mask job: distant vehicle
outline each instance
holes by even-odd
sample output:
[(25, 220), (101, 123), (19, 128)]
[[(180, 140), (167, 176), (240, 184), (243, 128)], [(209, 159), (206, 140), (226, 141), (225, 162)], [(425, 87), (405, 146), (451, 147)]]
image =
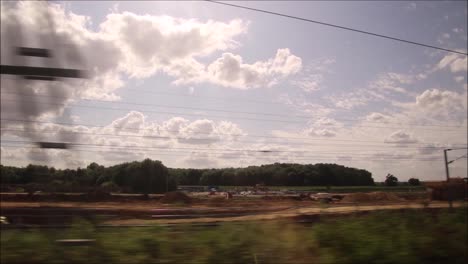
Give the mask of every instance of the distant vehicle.
[(310, 196), (309, 196), (312, 200), (330, 202), (335, 201), (339, 201), (343, 199), (344, 197), (344, 195), (337, 194), (323, 193), (317, 193), (315, 194), (310, 194)]
[(212, 192), (216, 192), (219, 191), (219, 187), (217, 186), (208, 186), (208, 191)]
[(333, 199), (333, 195), (329, 193), (317, 193), (315, 194), (311, 194), (309, 197), (313, 200), (320, 201), (331, 202)]

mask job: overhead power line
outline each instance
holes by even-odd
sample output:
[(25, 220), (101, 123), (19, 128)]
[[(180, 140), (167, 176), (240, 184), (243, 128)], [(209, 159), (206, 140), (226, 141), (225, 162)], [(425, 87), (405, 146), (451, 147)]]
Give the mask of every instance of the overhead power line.
[[(143, 150), (146, 152), (134, 152), (137, 151), (142, 151), (142, 149), (125, 147), (120, 149), (107, 149), (103, 150), (101, 147), (98, 149), (75, 149), (72, 151), (83, 152), (92, 152), (105, 154), (112, 153), (138, 154), (141, 155), (156, 154), (162, 156), (172, 156), (187, 157), (192, 154), (200, 154), (227, 155), (231, 155), (225, 159), (229, 159), (235, 156), (239, 158), (248, 156), (245, 153), (241, 154), (220, 152), (184, 152), (185, 154), (176, 154), (181, 151), (172, 151), (173, 153), (162, 153), (159, 149), (156, 153), (154, 149)], [(361, 161), (429, 161), (433, 162), (439, 159), (437, 158), (418, 158), (396, 157), (389, 156), (387, 157), (380, 157), (368, 155), (369, 156), (347, 157), (341, 157), (337, 155), (327, 156), (319, 153), (319, 155), (309, 156), (304, 156), (304, 155), (296, 157), (288, 155), (288, 157), (298, 160), (308, 161), (313, 160), (324, 160)], [(254, 157), (257, 159), (269, 159), (280, 158), (284, 161), (285, 156), (274, 156), (263, 155)], [(44, 150), (36, 146), (16, 146), (8, 145), (2, 147), (11, 148), (16, 148), (39, 149)], [(271, 152), (266, 154), (272, 154)], [(223, 158), (222, 156), (217, 158)]]
[[(75, 126), (83, 126), (95, 128), (111, 128), (137, 132), (142, 131), (146, 131), (157, 132), (158, 130), (174, 133), (180, 133), (180, 130), (173, 130), (161, 128), (154, 129), (155, 128), (128, 128), (121, 126), (103, 126), (81, 123), (52, 122), (46, 121), (23, 120), (15, 119), (0, 119), (0, 121), (5, 121), (23, 123), (51, 124), (52, 125), (61, 125), (70, 127)], [(283, 140), (295, 140), (318, 141), (324, 141), (324, 138), (297, 137), (273, 136), (260, 135), (252, 134), (235, 134), (215, 132), (190, 131), (191, 134), (203, 135), (216, 136), (222, 135), (235, 137), (239, 137), (243, 136), (247, 137), (262, 138), (274, 139)], [(379, 143), (383, 143), (379, 141), (361, 140), (349, 139), (327, 139), (327, 144), (330, 145), (328, 141), (351, 142), (358, 142)], [(415, 145), (424, 145), (424, 143), (410, 142), (404, 144)], [(458, 144), (453, 144), (453, 146), (468, 145), (465, 143), (456, 143)], [(153, 138), (159, 137), (166, 138), (163, 136), (147, 136)], [(388, 143), (382, 142), (388, 144), (399, 144), (398, 142)], [(426, 146), (426, 148), (435, 148), (430, 146)], [(148, 137), (143, 135), (140, 137)], [(11, 130), (9, 129), (1, 129), (4, 130)], [(264, 142), (258, 142), (261, 143), (266, 143)]]
[[(58, 134), (56, 133), (65, 134), (71, 134), (93, 136), (118, 137), (130, 138), (155, 139), (164, 139), (168, 140), (172, 139), (181, 140), (190, 140), (199, 144), (211, 144), (215, 138), (208, 138), (210, 137), (202, 138), (187, 137), (173, 136), (163, 136), (145, 135), (123, 134), (96, 133), (90, 133), (74, 131), (48, 131), (32, 132), (24, 130), (16, 129), (0, 129), (1, 131), (6, 132), (20, 132), (26, 134)], [(327, 140), (327, 146), (332, 145), (328, 143), (329, 142), (339, 141), (344, 142), (368, 142), (386, 144), (393, 144), (380, 141), (350, 140), (340, 139), (331, 139)], [(292, 142), (288, 141), (283, 143), (279, 142), (260, 142), (263, 143), (273, 144), (300, 145), (308, 145), (317, 146), (317, 143), (299, 142)], [(226, 139), (229, 141), (247, 143), (260, 143), (259, 141), (235, 139), (229, 138), (224, 138), (219, 141), (226, 141)], [(366, 145), (360, 144), (360, 146), (374, 146), (385, 147), (385, 145)], [(309, 140), (323, 141), (323, 139), (316, 139), (312, 138)], [(215, 133), (211, 136), (221, 136)]]
[[(302, 153), (313, 152), (315, 151), (297, 150), (269, 150), (247, 149), (238, 149), (216, 148), (204, 148), (182, 147), (156, 147), (133, 145), (126, 145), (118, 146), (110, 144), (102, 144), (82, 143), (66, 142), (67, 145), (72, 146), (78, 146), (76, 147), (82, 146), (103, 147), (131, 149), (141, 149), (145, 150), (158, 149), (166, 149), (185, 150), (198, 151), (202, 150), (211, 151), (217, 151), (240, 152), (250, 152), (267, 153), (265, 152), (274, 153)], [(31, 144), (35, 143), (30, 141), (16, 140), (2, 140), (2, 142), (9, 143)]]
[[(312, 119), (312, 116), (296, 115), (291, 115), (271, 113), (254, 112), (240, 111), (236, 111), (220, 109), (215, 109), (195, 107), (178, 106), (170, 105), (152, 104), (132, 102), (120, 101), (105, 100), (91, 99), (79, 99), (83, 101), (100, 102), (118, 104), (155, 107), (168, 108), (184, 109), (189, 110), (196, 110), (212, 112), (230, 113), (241, 114), (257, 115), (270, 116), (274, 116), (290, 118), (292, 117), (297, 118), (308, 119)], [(359, 122), (363, 121), (367, 123), (382, 124), (392, 124), (405, 125), (417, 127), (445, 127), (464, 128), (459, 125), (446, 125), (438, 124), (436, 125), (418, 124), (391, 122), (384, 121), (384, 122), (371, 121), (362, 119), (336, 118), (333, 118), (334, 120), (341, 121)], [(19, 95), (29, 97), (40, 97), (61, 99), (65, 100), (70, 99), (67, 97), (32, 94), (13, 93), (5, 92), (0, 93), (2, 94), (15, 95)], [(40, 103), (49, 103), (47, 102), (34, 101)]]
[(454, 162), (460, 159), (467, 158), (468, 156), (468, 154), (466, 154), (456, 158), (455, 159), (448, 162), (449, 164)]
[[(274, 155), (280, 156), (279, 153), (258, 151), (259, 152), (230, 151), (226, 149), (220, 149), (219, 151), (207, 150), (204, 149), (200, 150), (196, 148), (190, 150), (186, 149), (181, 150), (179, 149), (169, 148), (126, 146), (116, 146), (112, 145), (106, 146), (98, 146), (91, 144), (74, 147), (75, 148), (66, 150), (78, 150), (89, 149), (106, 151), (111, 150), (118, 151), (116, 150), (133, 151), (142, 151), (151, 153), (156, 150), (158, 154), (184, 153), (185, 155), (190, 154), (207, 154), (226, 155), (230, 157), (238, 157), (248, 155), (255, 155), (255, 157)], [(382, 153), (366, 153), (346, 152), (337, 152), (315, 151), (313, 156), (300, 154), (299, 152), (296, 156), (294, 156), (288, 152), (288, 157), (338, 157), (342, 158), (347, 157), (361, 157), (386, 158), (406, 158), (408, 157), (401, 153), (399, 157), (397, 154), (379, 155)], [(31, 146), (33, 142), (25, 141), (9, 141), (2, 143), (2, 147), (31, 147), (43, 149), (39, 146)], [(438, 157), (429, 157), (426, 158), (433, 158), (438, 161)]]
[(454, 147), (456, 148), (452, 148), (446, 149), (450, 151), (453, 150), (461, 150), (468, 149), (467, 147)]
[(425, 47), (444, 51), (463, 55), (467, 56), (468, 53), (458, 51), (435, 46), (413, 41), (407, 40), (400, 38), (390, 36), (372, 32), (339, 25), (328, 23), (310, 19), (275, 12), (244, 6), (228, 3), (216, 1), (208, 0), (204, 0), (211, 3), (233, 7), (242, 9), (264, 13), (288, 18), (307, 22), (321, 25), (340, 29), (354, 32), (368, 35), (391, 40), (409, 44)]
[[(62, 103), (39, 102), (32, 100), (22, 100), (21, 98), (21, 102), (33, 102), (38, 104), (49, 105), (61, 106), (66, 107), (72, 107), (94, 109), (106, 110), (111, 111), (137, 111), (145, 113), (151, 113), (173, 115), (183, 115), (199, 117), (220, 118), (228, 118), (233, 119), (253, 121), (268, 122), (273, 122), (299, 124), (304, 124), (303, 120), (301, 121), (273, 119), (267, 119), (246, 117), (230, 116), (222, 115), (200, 114), (186, 113), (167, 111), (146, 110), (142, 109), (120, 108), (106, 107), (100, 106), (78, 105), (72, 105), (72, 106)], [(369, 128), (381, 128), (400, 129), (406, 127), (414, 127), (413, 125), (409, 126), (380, 126), (358, 125), (353, 125), (350, 127)], [(437, 131), (450, 132), (463, 132), (459, 129), (446, 129), (424, 128), (420, 128), (423, 130)], [(321, 124), (321, 126), (332, 127), (341, 127), (337, 124)], [(19, 100), (10, 100), (6, 99), (2, 101), (16, 102)], [(464, 130), (468, 129), (463, 127)]]
[[(145, 150), (143, 151), (152, 150), (165, 151), (169, 150), (174, 151), (178, 150), (181, 151), (202, 151), (205, 153), (232, 154), (236, 152), (247, 153), (275, 154), (284, 153), (296, 153), (304, 157), (308, 157), (301, 154), (305, 153), (320, 153), (319, 151), (305, 150), (270, 150), (248, 149), (240, 149), (218, 148), (204, 148), (182, 147), (169, 147), (163, 146), (159, 147), (155, 146), (125, 145), (119, 146), (111, 144), (104, 144), (82, 143), (78, 143), (68, 142), (64, 144), (67, 144), (68, 146), (81, 147), (93, 147), (114, 149), (135, 150)], [(34, 142), (21, 140), (3, 140), (2, 143), (23, 144), (35, 144)], [(377, 153), (382, 158), (391, 157), (391, 155), (382, 155), (381, 153)], [(337, 152), (332, 152), (332, 154), (339, 155), (345, 153)], [(314, 157), (316, 156), (309, 156)]]
[[(228, 138), (228, 140), (221, 138), (220, 139), (214, 138), (199, 138), (175, 136), (157, 136), (145, 135), (123, 134), (97, 133), (90, 133), (75, 131), (52, 131), (30, 132), (25, 130), (15, 129), (0, 129), (4, 132), (20, 132), (26, 134), (70, 134), (93, 136), (125, 138), (138, 138), (150, 140), (161, 140), (163, 139), (168, 140), (172, 139), (181, 140), (189, 140), (194, 143), (199, 144), (204, 144), (209, 145), (214, 143), (214, 140), (219, 141), (227, 141), (239, 143), (251, 143), (270, 144), (278, 146), (299, 145), (321, 147), (355, 147), (357, 151), (362, 151), (364, 150), (369, 151), (368, 147), (375, 147), (379, 150), (391, 148), (404, 149), (442, 149), (446, 147), (431, 146), (413, 147), (415, 145), (421, 145), (423, 144), (409, 143), (412, 146), (400, 145), (393, 145), (394, 143), (387, 143), (380, 141), (360, 140), (330, 139), (325, 142), (321, 139), (309, 139), (320, 141), (325, 144), (320, 144), (308, 142), (292, 142), (288, 141), (282, 142), (260, 142), (252, 140), (244, 140)], [(356, 142), (381, 143), (380, 144), (359, 144), (359, 146), (346, 144), (329, 143), (334, 141), (343, 142)], [(212, 134), (212, 136), (220, 136), (216, 134)], [(457, 146), (462, 144), (453, 144)]]

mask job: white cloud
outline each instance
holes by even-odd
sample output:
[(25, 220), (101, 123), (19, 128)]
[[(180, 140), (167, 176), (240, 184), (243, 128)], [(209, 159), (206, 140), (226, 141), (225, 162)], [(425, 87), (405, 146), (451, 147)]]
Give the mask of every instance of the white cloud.
[(422, 93), (416, 97), (416, 105), (424, 109), (432, 111), (438, 111), (449, 112), (466, 109), (466, 97), (458, 93), (446, 90), (444, 91), (437, 89), (433, 89), (431, 90), (427, 90)]
[(218, 141), (218, 136), (215, 131), (215, 125), (213, 121), (205, 119), (197, 120), (189, 124), (181, 129), (180, 135), (182, 135), (183, 139), (179, 139), (180, 142), (187, 143), (191, 143), (196, 144), (198, 139), (204, 139), (202, 143), (206, 143), (205, 139), (210, 141), (208, 142), (214, 142)]
[(377, 122), (381, 122), (383, 123), (387, 122), (390, 118), (389, 116), (379, 113), (373, 112), (366, 116), (366, 120), (368, 121)]
[[(134, 159), (142, 159), (146, 157), (154, 157), (168, 159), (165, 153), (182, 155), (176, 151), (180, 148), (188, 148), (187, 153), (182, 154), (189, 156), (188, 152), (200, 153), (196, 149), (199, 145), (216, 143), (219, 149), (228, 148), (232, 145), (238, 148), (243, 148), (238, 142), (247, 135), (237, 124), (227, 121), (216, 121), (205, 119), (191, 121), (180, 117), (174, 117), (159, 123), (151, 121), (139, 111), (132, 111), (102, 127), (82, 126), (68, 126), (50, 123), (35, 123), (33, 128), (37, 136), (44, 140), (86, 144), (77, 146), (80, 149), (95, 151), (90, 153), (86, 152), (86, 158), (100, 163), (113, 164)], [(2, 150), (2, 161), (5, 157), (9, 160), (19, 159), (26, 163), (31, 161), (45, 164), (52, 160), (62, 161), (83, 160), (84, 157), (75, 156), (79, 151), (75, 147), (70, 150), (74, 156), (69, 158), (58, 150), (26, 149), (19, 151)], [(26, 135), (22, 133), (2, 131), (2, 139), (10, 139), (14, 136), (22, 138)], [(102, 146), (98, 149), (94, 148), (94, 144)], [(29, 161), (23, 157), (29, 157)]]
[[(94, 32), (88, 29), (91, 22), (90, 17), (76, 15), (70, 12), (66, 12), (61, 6), (56, 4), (30, 1), (10, 5), (6, 8), (2, 8), (2, 64), (15, 64), (19, 62), (18, 56), (8, 51), (13, 46), (22, 46), (43, 47), (52, 50), (53, 58), (58, 58), (62, 67), (88, 70), (88, 80), (77, 81), (61, 80), (67, 82), (60, 82), (64, 89), (72, 91), (71, 95), (83, 95), (94, 98), (111, 97), (115, 90), (123, 86), (116, 69), (122, 58), (122, 53), (118, 46), (107, 36), (98, 32)], [(49, 65), (57, 67), (57, 61), (53, 59), (41, 59), (42, 61), (50, 60)], [(16, 32), (22, 32), (29, 37), (21, 39)], [(51, 25), (46, 18), (49, 14), (52, 23)], [(32, 58), (31, 62), (40, 61)], [(77, 85), (81, 89), (74, 89)]]
[(335, 137), (337, 134), (337, 130), (342, 127), (342, 124), (333, 119), (329, 118), (320, 118), (314, 122), (307, 128), (304, 130), (302, 134), (304, 134), (308, 136), (329, 137)]
[(396, 96), (400, 97), (403, 96), (409, 97), (417, 95), (406, 87), (429, 77), (427, 73), (417, 73), (407, 74), (392, 72), (384, 73), (378, 74), (376, 78), (368, 83), (367, 87), (358, 88), (348, 92), (326, 96), (325, 98), (331, 101), (336, 107), (349, 110), (357, 107), (366, 105), (370, 102), (379, 102), (381, 101), (393, 104), (398, 103), (393, 97)]
[(227, 121), (215, 122), (211, 120), (203, 119), (201, 120), (197, 120), (190, 123), (185, 123), (185, 126), (181, 127), (179, 135), (183, 138), (178, 139), (179, 142), (187, 144), (202, 144), (213, 143), (225, 140), (235, 141), (246, 134), (237, 126), (239, 125)]
[(237, 124), (227, 121), (221, 121), (216, 125), (216, 129), (218, 133), (223, 134), (226, 138), (226, 136), (230, 138), (228, 139), (234, 140), (247, 135), (247, 133), (242, 130)]
[(369, 86), (372, 89), (378, 90), (378, 91), (386, 93), (391, 92), (395, 92), (405, 94), (408, 92), (403, 86), (407, 85), (426, 78), (427, 76), (423, 74), (413, 75), (390, 72), (388, 73), (380, 74), (377, 79), (371, 82)]
[(372, 101), (386, 101), (392, 103), (393, 101), (389, 96), (396, 95), (394, 94), (409, 96), (413, 94), (404, 87), (408, 85), (427, 78), (427, 75), (423, 73), (419, 74), (404, 74), (392, 72), (378, 74), (376, 79), (368, 83), (368, 87), (356, 89), (350, 92), (326, 96), (326, 99), (330, 100), (336, 107), (349, 110), (361, 106), (365, 105)]
[(175, 117), (163, 122), (162, 126), (161, 126), (163, 130), (167, 132), (176, 134), (180, 133), (180, 132), (182, 128), (187, 126), (190, 122), (186, 119), (181, 117)]
[(184, 71), (172, 72), (172, 76), (177, 76), (179, 79), (175, 81), (175, 84), (180, 84), (206, 82), (212, 83), (227, 87), (242, 89), (265, 87), (269, 87), (275, 84), (281, 79), (298, 72), (301, 68), (302, 62), (300, 58), (292, 54), (289, 49), (278, 49), (275, 57), (266, 61), (258, 61), (252, 64), (243, 63), (242, 57), (231, 53), (223, 53), (221, 57), (217, 59), (206, 67), (206, 69), (202, 66), (193, 67), (191, 72)]
[(215, 156), (207, 153), (190, 153), (188, 157), (183, 160), (185, 165), (186, 164), (192, 168), (215, 168), (219, 166), (219, 163)]
[[(58, 5), (45, 3), (37, 1), (2, 3), (1, 13), (1, 64), (14, 65), (28, 64), (32, 66), (38, 66), (47, 65), (53, 67), (62, 67), (76, 69), (89, 69), (88, 74), (89, 79), (73, 80), (65, 78), (50, 82), (27, 80), (5, 75), (1, 75), (2, 92), (19, 93), (23, 95), (2, 96), (1, 108), (2, 114), (11, 118), (31, 120), (36, 119), (44, 120), (65, 114), (64, 107), (72, 101), (81, 97), (115, 99), (119, 98), (112, 92), (124, 85), (119, 76), (115, 71), (115, 66), (120, 59), (120, 51), (110, 42), (106, 38), (88, 30), (90, 18), (85, 16), (79, 16), (65, 11)], [(11, 52), (11, 48), (19, 46), (48, 48), (52, 53), (53, 58), (32, 58), (28, 60)], [(16, 100), (24, 100), (21, 104), (10, 103), (3, 99), (12, 97)], [(50, 17), (50, 22), (47, 18), (47, 13)], [(1, 123), (7, 127), (9, 124)], [(46, 100), (47, 104), (41, 103)], [(40, 96), (51, 96), (46, 98)]]
[(335, 102), (335, 106), (340, 107), (338, 108), (349, 109), (347, 110), (354, 108), (358, 106), (362, 106), (366, 104), (367, 102), (368, 101), (362, 98), (345, 98)]
[[(90, 28), (91, 18), (65, 11), (59, 4), (29, 1), (14, 3), (2, 3), (1, 30), (1, 56), (2, 64), (16, 64), (19, 58), (10, 52), (11, 47), (20, 46), (48, 47), (54, 51), (56, 56), (64, 59), (66, 68), (88, 69), (88, 79), (55, 81), (53, 84), (36, 81), (19, 80), (2, 75), (2, 92), (19, 92), (30, 96), (31, 102), (20, 107), (2, 99), (2, 112), (11, 118), (20, 119), (52, 118), (63, 114), (64, 107), (73, 100), (81, 98), (92, 99), (120, 100), (115, 91), (125, 86), (123, 77), (126, 73), (131, 77), (144, 78), (161, 71), (176, 78), (175, 83), (208, 82), (224, 86), (244, 89), (274, 85), (281, 79), (300, 71), (302, 60), (287, 49), (279, 49), (274, 58), (249, 64), (243, 63), (241, 56), (227, 53), (207, 66), (199, 62), (197, 58), (211, 55), (215, 52), (235, 48), (240, 45), (234, 38), (247, 32), (248, 22), (236, 19), (226, 22), (209, 20), (204, 22), (193, 19), (184, 19), (165, 16), (138, 15), (127, 12), (109, 14), (95, 32)], [(37, 95), (53, 96), (53, 105), (38, 104), (40, 99)], [(51, 34), (52, 27), (45, 18), (46, 10), (50, 16), (56, 34)], [(20, 39), (18, 32), (28, 33), (28, 38)], [(46, 84), (50, 93), (42, 93)]]
[(419, 141), (412, 135), (402, 130), (397, 130), (399, 131), (396, 131), (387, 137), (384, 142), (387, 143), (398, 143), (403, 144), (416, 143)]
[(305, 131), (305, 132), (308, 136), (312, 136), (329, 137), (334, 137), (336, 136), (336, 132), (328, 129), (316, 129), (310, 128)]
[(313, 92), (319, 90), (320, 90), (320, 84), (321, 84), (323, 80), (323, 76), (318, 74), (312, 74), (300, 80), (295, 80), (291, 82), (294, 85), (306, 92)]
[(347, 94), (331, 96), (326, 97), (336, 106), (336, 107), (344, 109), (352, 109), (356, 107), (366, 105), (370, 100), (369, 96), (359, 91), (355, 92), (352, 92)]
[(320, 104), (311, 103), (303, 96), (291, 96), (291, 94), (286, 93), (281, 95), (277, 98), (277, 102), (284, 104), (294, 109), (294, 110), (311, 117), (312, 118), (320, 118), (324, 116), (328, 116), (331, 112), (335, 111), (332, 108), (326, 107)]
[(430, 124), (434, 124), (438, 125), (443, 124), (449, 124), (453, 126), (460, 126), (467, 118), (467, 97), (466, 90), (461, 93), (445, 90), (433, 89), (429, 89), (415, 96), (413, 102), (404, 103), (394, 102), (393, 105), (399, 108), (399, 113), (395, 113), (394, 116), (395, 121), (402, 121), (403, 123)]
[(291, 81), (291, 84), (295, 86), (308, 93), (316, 91), (321, 89), (323, 85), (324, 77), (325, 74), (330, 72), (329, 67), (336, 62), (334, 59), (321, 59), (312, 62), (308, 65), (305, 68), (297, 79)]
[(204, 23), (193, 19), (184, 19), (165, 16), (138, 15), (128, 12), (119, 13), (114, 13), (107, 15), (106, 20), (100, 26), (101, 32), (113, 39), (123, 52), (124, 58), (120, 66), (133, 77), (141, 78), (150, 76), (160, 70), (171, 71), (172, 66), (176, 65), (181, 66), (193, 64), (192, 60), (196, 57), (209, 55), (216, 51), (236, 48), (240, 44), (232, 38), (247, 31), (248, 23), (238, 19), (225, 23), (210, 20)]
[[(249, 23), (238, 19), (223, 22), (217, 21), (203, 21), (162, 16), (141, 16), (129, 13), (119, 13), (116, 8), (95, 31), (90, 28), (91, 18), (67, 12), (52, 4), (60, 42), (69, 47), (62, 52), (69, 59), (70, 67), (80, 67), (74, 47), (80, 47), (86, 65), (92, 73), (90, 79), (59, 84), (57, 95), (65, 98), (53, 102), (64, 105), (79, 98), (104, 98), (108, 100), (119, 100), (116, 91), (125, 86), (125, 77), (142, 78), (161, 73), (172, 77), (175, 84), (206, 83), (241, 89), (268, 87), (297, 74), (291, 83), (307, 93), (324, 87), (324, 78), (328, 72), (327, 63), (322, 61), (308, 72), (309, 64), (302, 70), (302, 59), (288, 49), (280, 49), (268, 59), (246, 58), (229, 50), (238, 47), (237, 37), (246, 33)], [(455, 137), (446, 132), (432, 133), (424, 128), (413, 128), (409, 131), (394, 132), (393, 128), (342, 127), (333, 119), (320, 119), (306, 127), (297, 128), (292, 132), (278, 131), (278, 135), (307, 138), (314, 142), (306, 147), (302, 139), (271, 139), (245, 144), (240, 140), (248, 134), (238, 125), (229, 121), (193, 120), (177, 117), (160, 122), (153, 122), (140, 112), (134, 111), (118, 118), (103, 128), (77, 126), (69, 127), (57, 125), (36, 125), (31, 127), (43, 137), (106, 145), (159, 147), (162, 151), (133, 151), (129, 148), (122, 148), (127, 153), (92, 153), (81, 158), (59, 152), (48, 156), (52, 159), (83, 160), (88, 159), (109, 164), (148, 157), (162, 159), (167, 166), (177, 164), (184, 168), (188, 165), (207, 167), (246, 165), (279, 161), (293, 161), (305, 153), (281, 152), (277, 155), (244, 151), (215, 154), (179, 150), (177, 158), (164, 154), (175, 148), (202, 147), (201, 143), (221, 149), (292, 150), (302, 152), (313, 150), (343, 153), (333, 156), (350, 161), (346, 146), (327, 144), (334, 140), (348, 140), (347, 145), (356, 149), (353, 140), (375, 140), (390, 148), (391, 144), (383, 144), (388, 135), (388, 140), (402, 144), (416, 140), (420, 142), (466, 142), (466, 135)], [(435, 89), (414, 96), (415, 101), (402, 108), (400, 113), (368, 113), (363, 121), (391, 122), (431, 124), (433, 115), (443, 113), (452, 116), (456, 113), (466, 121), (466, 93), (439, 90)], [(370, 101), (386, 100), (387, 95), (410, 95), (409, 85), (426, 78), (425, 74), (404, 74), (389, 72), (381, 75), (372, 82), (374, 89), (360, 89), (328, 98), (337, 106), (347, 109), (366, 104)], [(17, 111), (37, 119), (38, 114), (43, 121), (61, 114), (65, 110), (60, 106), (40, 106), (28, 105), (23, 109), (17, 109), (17, 105), (7, 103), (2, 94), (2, 118)], [(327, 116), (336, 109), (312, 103), (304, 96), (293, 99), (291, 93), (279, 99), (294, 110), (315, 118)], [(21, 4), (16, 13), (21, 15), (19, 23), (27, 30), (40, 32), (46, 29), (33, 2)], [(463, 57), (443, 58), (437, 67), (464, 74)], [(47, 95), (40, 83), (33, 83), (5, 88), (2, 78), (2, 92), (16, 92), (15, 87), (22, 87), (24, 93)], [(11, 17), (11, 9), (4, 8), (2, 1), (2, 44), (14, 34), (5, 34), (5, 27), (11, 27), (16, 32), (15, 22)], [(28, 156), (29, 150), (9, 152), (2, 147), (2, 158), (21, 160)], [(390, 154), (384, 150), (377, 154), (383, 157), (411, 157), (396, 151)], [(353, 163), (356, 167), (373, 168), (375, 163), (364, 161), (360, 163)], [(359, 144), (365, 153), (374, 154), (376, 149)], [(68, 132), (93, 133), (88, 135), (73, 136)], [(2, 62), (9, 59), (2, 48)], [(39, 160), (44, 157), (35, 153), (30, 157)], [(450, 39), (456, 39), (455, 30)], [(7, 137), (13, 137), (13, 133), (7, 133)], [(184, 163), (187, 158), (193, 163)]]
[(418, 149), (418, 153), (424, 155), (429, 155), (440, 152), (442, 147), (448, 147), (448, 144), (442, 144), (435, 142), (433, 143), (427, 143), (423, 145), (422, 146), (422, 147)]
[(340, 126), (341, 124), (335, 120), (330, 118), (321, 118), (314, 122), (315, 127), (316, 126), (322, 127), (325, 126)]
[[(66, 86), (72, 92), (71, 97), (94, 98), (113, 100), (119, 99), (114, 92), (126, 84), (122, 81), (123, 73), (135, 78), (145, 78), (160, 72), (167, 74), (175, 78), (174, 83), (181, 84), (207, 82), (227, 87), (243, 89), (272, 86), (282, 79), (298, 72), (302, 65), (301, 59), (291, 53), (288, 48), (278, 49), (275, 56), (265, 61), (257, 61), (251, 64), (244, 63), (241, 56), (226, 52), (208, 66), (198, 60), (216, 52), (237, 48), (241, 44), (234, 38), (246, 33), (249, 23), (239, 19), (223, 22), (210, 20), (202, 21), (165, 16), (137, 15), (129, 12), (117, 13), (117, 9), (107, 15), (96, 31), (90, 30), (91, 18), (74, 14), (66, 11), (58, 4), (48, 4), (47, 6), (57, 33), (56, 40), (67, 49), (60, 54), (70, 59), (70, 63), (89, 69), (90, 79), (78, 81)], [(38, 39), (43, 39), (49, 28), (43, 15), (46, 5), (36, 2), (20, 2), (16, 4), (7, 5), (2, 3), (2, 63), (11, 59), (5, 47), (35, 45), (31, 43), (15, 44), (15, 34), (20, 26), (24, 32), (38, 32)], [(7, 39), (10, 45), (3, 45)], [(80, 89), (71, 89), (79, 85)]]
[(452, 73), (461, 72), (466, 73), (467, 71), (467, 66), (468, 62), (467, 60), (467, 56), (455, 54), (451, 54), (444, 56), (439, 62), (437, 66), (438, 69), (443, 69), (448, 68)]
[(131, 111), (131, 112), (124, 116), (115, 120), (111, 123), (110, 127), (114, 128), (117, 131), (124, 131), (139, 130), (144, 125), (145, 121), (145, 117), (141, 112), (135, 111)]

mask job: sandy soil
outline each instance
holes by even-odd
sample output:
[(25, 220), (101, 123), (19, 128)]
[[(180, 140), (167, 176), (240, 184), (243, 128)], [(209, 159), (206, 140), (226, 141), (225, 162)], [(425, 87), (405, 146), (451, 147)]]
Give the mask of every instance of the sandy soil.
[[(271, 220), (285, 218), (291, 218), (303, 215), (334, 214), (347, 214), (357, 212), (384, 210), (413, 209), (419, 209), (426, 208), (422, 203), (408, 203), (407, 204), (367, 205), (357, 205), (351, 206), (347, 205), (330, 207), (326, 208), (314, 206), (306, 206), (298, 208), (293, 208), (274, 212), (243, 216), (234, 217), (214, 218), (179, 219), (169, 219), (147, 220), (138, 219), (116, 220), (112, 220), (105, 223), (111, 225), (128, 225), (151, 224), (176, 223), (198, 223), (221, 222), (248, 221), (267, 220)], [(427, 208), (448, 208), (448, 202), (433, 202), (427, 205)], [(466, 207), (466, 203), (461, 202), (457, 202), (452, 205), (455, 207)]]
[[(20, 209), (29, 214), (37, 214), (48, 215), (48, 210), (52, 209), (55, 215), (58, 212), (66, 212), (70, 210), (76, 210), (93, 214), (116, 214), (118, 217), (110, 219), (102, 224), (117, 225), (128, 225), (174, 223), (196, 223), (242, 221), (267, 220), (326, 214), (343, 214), (379, 210), (413, 209), (420, 208), (443, 208), (448, 207), (448, 202), (436, 202), (424, 203), (423, 201), (375, 203), (342, 203), (322, 204), (312, 201), (243, 201), (239, 202), (231, 201), (227, 202), (223, 205), (213, 206), (209, 204), (194, 204), (187, 206), (182, 206), (166, 205), (153, 201), (109, 202), (8, 202), (2, 201), (0, 205), (3, 212), (12, 211), (16, 209)], [(199, 216), (196, 218), (190, 218), (190, 211), (187, 218), (179, 219), (149, 219), (159, 210), (167, 210), (171, 211), (184, 210), (188, 211), (193, 210), (194, 214), (200, 213), (201, 210), (210, 214), (224, 213), (228, 212), (233, 213), (243, 212), (244, 215), (224, 217), (219, 216), (215, 217), (207, 217)], [(466, 206), (466, 203), (458, 202), (453, 205), (457, 207)]]

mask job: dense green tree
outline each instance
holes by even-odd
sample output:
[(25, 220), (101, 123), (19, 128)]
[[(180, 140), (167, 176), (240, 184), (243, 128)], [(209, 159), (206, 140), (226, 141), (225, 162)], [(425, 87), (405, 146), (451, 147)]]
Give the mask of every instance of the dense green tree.
[(17, 168), (0, 165), (1, 181), (2, 184), (15, 184), (19, 182), (19, 174), (18, 176), (19, 170), (15, 169)]
[(84, 191), (102, 186), (105, 182), (105, 186), (112, 186), (126, 192), (147, 193), (161, 193), (170, 190), (175, 190), (178, 185), (228, 185), (251, 186), (259, 184), (282, 186), (342, 186), (375, 185), (371, 173), (365, 170), (347, 167), (335, 164), (306, 164), (278, 163), (240, 168), (204, 169), (168, 169), (159, 161), (147, 159), (140, 162), (135, 161), (106, 167), (93, 162), (85, 168), (71, 169), (60, 169), (50, 168), (46, 166), (30, 165), (24, 168), (1, 166), (1, 178), (2, 184), (36, 184), (49, 185), (53, 184), (54, 190), (65, 189), (69, 191)]
[(420, 184), (420, 183), (419, 179), (415, 178), (411, 178), (408, 180), (408, 184), (412, 185), (413, 186), (419, 186)]
[(396, 176), (395, 178), (395, 176), (391, 174), (387, 174), (385, 181), (385, 185), (390, 186), (397, 186), (398, 184), (398, 180)]
[[(250, 166), (246, 168), (206, 169), (170, 169), (171, 177), (175, 177), (180, 185), (232, 185), (249, 186), (261, 183), (266, 185), (307, 186), (320, 185), (341, 186), (374, 185), (374, 181), (371, 173), (365, 170), (356, 169), (334, 164), (310, 164), (304, 165), (298, 164), (277, 163), (273, 164), (256, 166)], [(187, 180), (187, 173), (194, 174), (198, 172), (199, 175), (203, 175), (198, 182), (191, 182), (191, 184), (184, 184)]]

